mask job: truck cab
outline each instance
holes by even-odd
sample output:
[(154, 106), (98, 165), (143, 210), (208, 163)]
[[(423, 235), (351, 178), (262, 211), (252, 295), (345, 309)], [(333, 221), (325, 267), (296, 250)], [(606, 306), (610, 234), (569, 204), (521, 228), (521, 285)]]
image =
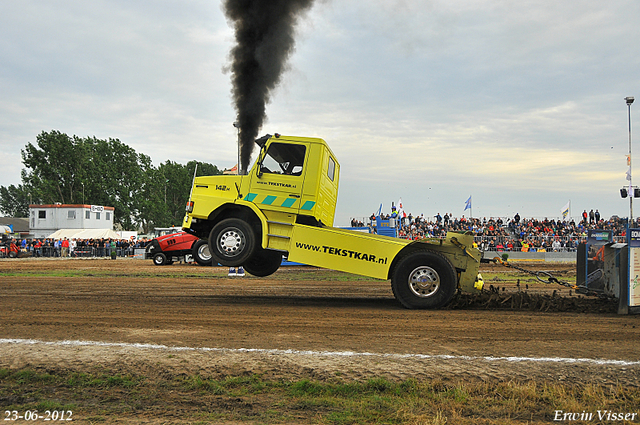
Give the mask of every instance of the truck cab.
[[(267, 135), (255, 141), (260, 149), (256, 161), (247, 175), (231, 175), (199, 177), (195, 178), (183, 225), (184, 230), (215, 243), (209, 246), (215, 262), (228, 266), (244, 265), (249, 273), (263, 275), (279, 266), (282, 255), (288, 253), (293, 224), (298, 223), (320, 227), (333, 225), (338, 191), (340, 166), (325, 140), (317, 138), (283, 136), (277, 135)], [(248, 260), (255, 257), (258, 265)]]
[(333, 225), (338, 192), (339, 166), (328, 145), (321, 139), (279, 136), (273, 137), (266, 136), (255, 141), (261, 148), (256, 162), (248, 176), (248, 188), (243, 200), (259, 204), (262, 210), (291, 213), (302, 216), (301, 220), (308, 222), (315, 222), (329, 226)]

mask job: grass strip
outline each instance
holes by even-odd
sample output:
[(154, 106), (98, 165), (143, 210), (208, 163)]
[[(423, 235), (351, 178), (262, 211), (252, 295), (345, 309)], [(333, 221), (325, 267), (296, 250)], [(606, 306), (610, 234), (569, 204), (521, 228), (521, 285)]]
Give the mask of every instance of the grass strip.
[(640, 404), (640, 389), (611, 385), (575, 385), (546, 382), (445, 382), (438, 380), (410, 380), (395, 382), (380, 377), (363, 382), (336, 380), (330, 382), (305, 379), (295, 381), (267, 379), (261, 376), (229, 376), (218, 380), (197, 375), (181, 376), (151, 376), (110, 373), (88, 373), (0, 369), (0, 403), (4, 411), (53, 410), (73, 411), (74, 421), (84, 420), (88, 423), (107, 423), (125, 418), (161, 418), (172, 423), (249, 422), (272, 424), (284, 423), (359, 424), (531, 424), (552, 422), (556, 411), (569, 412), (635, 412)]

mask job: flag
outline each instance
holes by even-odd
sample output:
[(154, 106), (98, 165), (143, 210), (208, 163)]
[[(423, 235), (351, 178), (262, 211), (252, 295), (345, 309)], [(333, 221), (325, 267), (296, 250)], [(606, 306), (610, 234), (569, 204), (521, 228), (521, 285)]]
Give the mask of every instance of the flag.
[(402, 218), (406, 218), (407, 215), (406, 214), (403, 209), (402, 199), (400, 197), (398, 207), (398, 215), (402, 217)]
[(381, 202), (379, 209), (376, 214), (376, 217), (379, 217), (381, 215), (382, 207), (383, 209), (383, 205)]
[(471, 195), (465, 203), (465, 206), (464, 211), (468, 210), (466, 209), (471, 209), (471, 200), (472, 198)]
[(230, 169), (225, 169), (223, 172), (224, 175), (237, 175), (238, 173), (238, 164), (236, 164)]
[(631, 168), (630, 166), (626, 173), (626, 180), (631, 181)]
[(561, 212), (563, 219), (566, 219), (567, 215), (568, 216), (570, 209), (570, 201), (562, 208)]
[(631, 164), (631, 157), (630, 155), (626, 155), (627, 161), (627, 165), (630, 166)]

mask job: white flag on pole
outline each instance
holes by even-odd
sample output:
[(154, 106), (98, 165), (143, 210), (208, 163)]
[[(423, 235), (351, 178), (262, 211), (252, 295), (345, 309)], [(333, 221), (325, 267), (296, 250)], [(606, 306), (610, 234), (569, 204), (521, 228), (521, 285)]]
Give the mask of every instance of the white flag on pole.
[(565, 218), (569, 215), (570, 209), (570, 201), (562, 208), (561, 212), (563, 219), (567, 219)]

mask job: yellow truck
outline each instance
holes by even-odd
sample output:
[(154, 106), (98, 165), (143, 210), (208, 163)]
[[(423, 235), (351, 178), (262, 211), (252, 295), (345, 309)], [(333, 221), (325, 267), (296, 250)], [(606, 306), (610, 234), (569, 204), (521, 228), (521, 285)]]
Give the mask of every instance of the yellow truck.
[(472, 233), (448, 232), (444, 239), (432, 238), (413, 241), (342, 229), (332, 227), (337, 200), (340, 165), (327, 143), (319, 138), (293, 137), (274, 134), (255, 140), (261, 150), (249, 174), (195, 177), (182, 228), (207, 241), (213, 262), (232, 267), (242, 265), (249, 274), (262, 277), (270, 275), (279, 268), (284, 254), (290, 261), (382, 279), (390, 279), (395, 298), (406, 308), (439, 308), (448, 304), (458, 290), (472, 292), (480, 288), (477, 276), (481, 257), (480, 251), (473, 247)]

